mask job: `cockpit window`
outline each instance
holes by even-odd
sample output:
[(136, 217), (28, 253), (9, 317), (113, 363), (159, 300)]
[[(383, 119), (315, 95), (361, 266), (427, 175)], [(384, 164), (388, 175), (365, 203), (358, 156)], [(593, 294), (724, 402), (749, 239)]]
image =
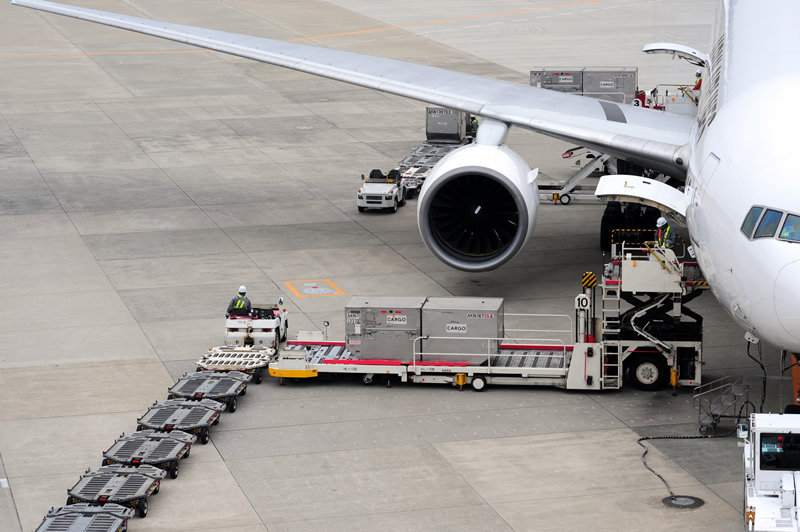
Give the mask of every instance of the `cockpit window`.
[(752, 236), (753, 230), (758, 219), (764, 209), (761, 207), (753, 207), (747, 215), (741, 228), (741, 231), (749, 238)]
[(783, 213), (779, 211), (771, 210), (767, 210), (762, 217), (759, 223), (753, 238), (758, 238), (773, 237), (777, 231), (779, 223), (782, 217)]
[(779, 234), (778, 238), (795, 241), (800, 241), (800, 216), (791, 214), (788, 214)]

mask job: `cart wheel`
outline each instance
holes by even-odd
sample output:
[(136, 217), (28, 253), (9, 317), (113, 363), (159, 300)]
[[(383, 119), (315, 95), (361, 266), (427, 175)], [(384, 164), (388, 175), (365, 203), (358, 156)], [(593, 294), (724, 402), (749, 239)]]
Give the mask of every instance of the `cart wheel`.
[(644, 391), (654, 391), (659, 390), (665, 386), (669, 379), (669, 370), (664, 363), (662, 354), (648, 355), (637, 355), (631, 364), (629, 374), (633, 384), (637, 389)]
[(486, 380), (483, 376), (477, 375), (472, 378), (471, 385), (473, 390), (477, 392), (481, 392), (485, 389), (487, 385)]
[(170, 466), (169, 469), (169, 475), (171, 479), (176, 479), (178, 478), (179, 470), (179, 466), (178, 461), (173, 461)]
[(364, 385), (369, 386), (373, 384), (374, 382), (374, 375), (372, 374), (364, 374), (362, 378), (362, 381)]
[(73, 499), (70, 497), (68, 497), (65, 505), (68, 506), (73, 504)]
[(105, 466), (110, 465), (110, 461), (107, 459), (103, 459), (102, 462), (102, 466)]
[(275, 331), (274, 348), (276, 351), (280, 349), (281, 335), (281, 333), (280, 328), (276, 328)]
[(233, 397), (228, 398), (227, 405), (227, 409), (230, 413), (234, 413), (236, 410), (237, 401), (236, 396), (231, 396)]
[(284, 324), (284, 328), (282, 330), (282, 334), (281, 341), (285, 341), (287, 340), (288, 326), (288, 320), (286, 320)]
[(147, 499), (144, 498), (139, 500), (137, 507), (137, 512), (140, 518), (144, 518), (147, 516), (148, 510), (148, 506)]
[(185, 459), (189, 457), (190, 455), (191, 448), (188, 448), (185, 453), (181, 456), (181, 459)]
[(208, 428), (202, 428), (200, 434), (200, 441), (203, 445), (208, 444), (209, 440), (210, 440)]
[(145, 430), (144, 429), (142, 425), (137, 425), (136, 428), (137, 433), (139, 431)]
[(706, 425), (701, 425), (699, 428), (699, 433), (704, 436), (708, 434), (708, 426)]
[(155, 487), (152, 493), (154, 495), (159, 493), (160, 491), (160, 482), (157, 482)]
[(571, 199), (570, 195), (566, 194), (559, 196), (559, 199), (560, 203), (564, 205), (568, 205), (571, 201)]
[(247, 386), (245, 386), (242, 391), (239, 395), (241, 396), (245, 396), (247, 392)]
[(196, 372), (202, 372), (203, 370), (204, 369), (198, 366), (195, 371)]
[(262, 372), (261, 368), (257, 368), (254, 372), (254, 381), (256, 385), (261, 384), (262, 380), (263, 380), (262, 376)]
[(174, 398), (175, 397), (171, 394), (168, 394), (167, 399), (168, 400), (170, 400)]
[(212, 425), (218, 425), (220, 421), (220, 415), (218, 415), (213, 422)]

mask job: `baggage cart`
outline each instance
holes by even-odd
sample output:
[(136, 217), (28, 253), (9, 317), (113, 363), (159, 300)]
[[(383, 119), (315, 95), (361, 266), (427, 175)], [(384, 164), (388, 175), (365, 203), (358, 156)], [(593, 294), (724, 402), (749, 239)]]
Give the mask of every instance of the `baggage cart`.
[(80, 479), (72, 488), (68, 489), (67, 506), (79, 503), (87, 503), (99, 505), (114, 504), (134, 509), (141, 519), (147, 516), (149, 496), (158, 493), (160, 489), (160, 482), (166, 475), (165, 471), (154, 466), (146, 465), (135, 467), (119, 464), (111, 464), (99, 468), (87, 469)]
[(198, 401), (185, 399), (171, 399), (169, 400), (155, 402), (146, 413), (137, 420), (137, 431), (148, 429), (164, 432), (170, 432), (176, 430), (196, 435), (202, 444), (207, 444), (209, 440), (209, 430), (212, 425), (218, 424), (221, 412), (224, 408), (224, 404), (207, 398)]

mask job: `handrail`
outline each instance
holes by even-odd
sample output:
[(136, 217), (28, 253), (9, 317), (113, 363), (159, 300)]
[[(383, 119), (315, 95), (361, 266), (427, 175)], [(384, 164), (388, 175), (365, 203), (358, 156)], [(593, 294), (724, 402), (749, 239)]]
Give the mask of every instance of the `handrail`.
[[(499, 355), (500, 342), (511, 340), (529, 342), (533, 341), (545, 343), (550, 342), (555, 342), (560, 346), (560, 350), (563, 354), (562, 356), (566, 357), (567, 349), (566, 343), (559, 339), (541, 338), (536, 339), (526, 338), (466, 338), (421, 336), (416, 338), (413, 343), (413, 358), (410, 367), (414, 367), (418, 365), (425, 366), (425, 360), (417, 360), (418, 355), (422, 356), (453, 357), (476, 357), (478, 356), (487, 358), (487, 369), (491, 374), (491, 357)], [(486, 341), (487, 352), (483, 353), (454, 353), (432, 352), (424, 352), (420, 351), (421, 345), (421, 340), (439, 340), (482, 341)], [(493, 345), (492, 342), (497, 342), (496, 347), (499, 352), (492, 352)], [(513, 355), (526, 358), (540, 355), (529, 355)]]

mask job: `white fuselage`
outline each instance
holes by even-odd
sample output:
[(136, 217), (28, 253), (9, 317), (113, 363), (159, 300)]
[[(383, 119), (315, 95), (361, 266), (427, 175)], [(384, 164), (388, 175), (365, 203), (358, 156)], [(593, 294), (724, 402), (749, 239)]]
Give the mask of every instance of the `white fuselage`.
[[(800, 85), (800, 40), (797, 29), (800, 18), (800, 1), (734, 2), (723, 0), (709, 49), (712, 59), (711, 70), (704, 79), (701, 114), (715, 96), (712, 85), (715, 69), (719, 78), (715, 116), (704, 128), (701, 115), (693, 135), (686, 190), (690, 200), (687, 216), (691, 238), (697, 252), (698, 260), (715, 295), (734, 319), (761, 339), (794, 352), (800, 352), (800, 244), (772, 237), (750, 239), (739, 229), (753, 205), (800, 215), (800, 179), (792, 157), (800, 144), (800, 112), (796, 105), (794, 93)], [(715, 61), (714, 47), (724, 43)]]

